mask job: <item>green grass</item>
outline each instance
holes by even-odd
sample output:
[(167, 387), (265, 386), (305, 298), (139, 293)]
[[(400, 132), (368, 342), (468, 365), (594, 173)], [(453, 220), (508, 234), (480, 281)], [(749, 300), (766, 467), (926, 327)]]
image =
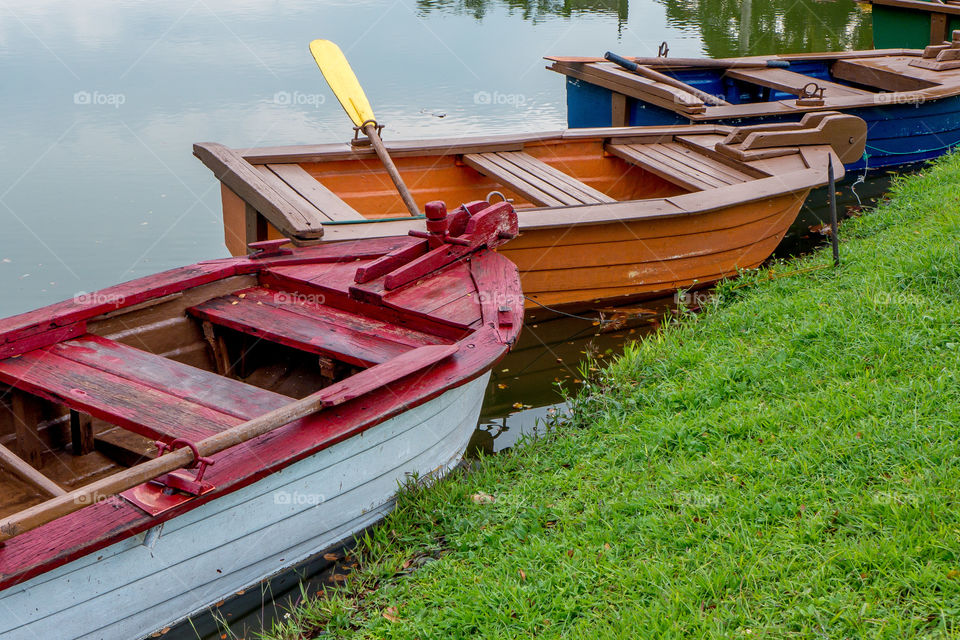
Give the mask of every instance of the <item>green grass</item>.
[[(397, 511), (360, 546), (363, 567), (342, 591), (306, 602), (266, 637), (301, 638), (324, 631), (336, 637), (385, 638), (526, 637), (887, 638), (960, 636), (960, 242), (960, 156), (952, 155), (922, 174), (896, 183), (890, 201), (843, 226), (842, 268), (830, 269), (827, 251), (722, 285), (718, 305), (627, 349), (623, 357), (594, 377), (575, 401), (572, 421), (508, 454), (484, 459), (472, 472), (402, 496)], [(405, 562), (436, 557), (415, 571), (404, 571)], [(482, 492), (496, 497), (493, 503), (477, 504), (470, 496)]]

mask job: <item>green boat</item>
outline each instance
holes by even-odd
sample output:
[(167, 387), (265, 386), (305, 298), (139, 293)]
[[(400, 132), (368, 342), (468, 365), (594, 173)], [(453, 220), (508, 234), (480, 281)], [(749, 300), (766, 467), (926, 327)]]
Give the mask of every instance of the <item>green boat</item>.
[(919, 49), (931, 45), (938, 45), (950, 40), (952, 32), (960, 29), (960, 3), (950, 1), (942, 2), (938, 0), (865, 0), (872, 5), (874, 47), (878, 49), (899, 48), (908, 48)]

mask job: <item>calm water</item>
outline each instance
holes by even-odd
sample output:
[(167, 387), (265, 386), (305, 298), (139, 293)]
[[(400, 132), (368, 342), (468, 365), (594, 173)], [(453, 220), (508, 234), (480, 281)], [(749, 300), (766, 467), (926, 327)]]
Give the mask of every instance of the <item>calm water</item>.
[[(713, 56), (870, 47), (870, 18), (850, 0), (538, 0), (343, 0), (274, 2), (203, 0), (162, 2), (8, 0), (0, 4), (0, 148), (0, 318), (167, 268), (227, 255), (222, 239), (218, 183), (190, 153), (193, 142), (214, 140), (235, 147), (348, 140), (351, 125), (328, 90), (306, 47), (318, 36), (336, 40), (348, 56), (390, 138), (518, 132), (564, 127), (563, 77), (544, 70), (544, 54), (600, 55), (608, 49), (631, 55), (654, 55), (665, 40), (672, 56)], [(614, 352), (643, 330), (598, 333), (593, 323), (571, 321), (527, 330), (523, 349), (498, 371), (490, 391), (480, 449), (503, 445), (544, 415), (555, 399), (553, 380), (575, 379), (582, 351)]]

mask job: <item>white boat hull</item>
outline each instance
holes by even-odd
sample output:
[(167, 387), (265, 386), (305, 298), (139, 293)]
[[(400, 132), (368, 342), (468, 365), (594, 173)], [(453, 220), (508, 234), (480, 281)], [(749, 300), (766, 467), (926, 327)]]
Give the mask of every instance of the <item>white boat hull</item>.
[(0, 638), (7, 640), (35, 640), (39, 638), (79, 638), (104, 640), (142, 638), (312, 556), (381, 519), (391, 509), (396, 489), (414, 477), (439, 477), (458, 463), (478, 420), (489, 373), (244, 488), (167, 522), (160, 529), (141, 534), (58, 568), (0, 593)]

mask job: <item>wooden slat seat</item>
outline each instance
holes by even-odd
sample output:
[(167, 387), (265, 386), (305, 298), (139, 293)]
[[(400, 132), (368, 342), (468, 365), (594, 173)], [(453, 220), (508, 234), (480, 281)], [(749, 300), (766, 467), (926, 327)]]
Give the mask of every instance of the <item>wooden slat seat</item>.
[(614, 199), (567, 174), (524, 152), (508, 151), (464, 154), (463, 159), (466, 164), (480, 173), (496, 180), (537, 205), (551, 207), (587, 204), (612, 203)]
[(315, 210), (332, 221), (365, 220), (364, 216), (354, 209), (305, 170), (298, 163), (255, 165), (266, 182), (293, 204), (299, 208)]
[(97, 336), (88, 335), (56, 344), (0, 361), (0, 381), (24, 392), (90, 415), (147, 437), (169, 441), (179, 438), (199, 440), (288, 404), (291, 398), (155, 355)]
[(259, 288), (253, 288), (208, 301), (190, 309), (190, 313), (206, 321), (250, 335), (312, 353), (335, 358), (351, 364), (364, 367), (385, 362), (416, 347), (437, 342), (424, 335), (387, 323), (324, 306), (321, 294), (311, 295), (282, 292)]
[(871, 92), (837, 83), (812, 77), (780, 68), (739, 68), (725, 71), (726, 77), (793, 94), (799, 96), (804, 86), (812, 82), (825, 89), (824, 98), (872, 95)]
[(755, 179), (748, 174), (706, 156), (676, 142), (667, 143), (643, 144), (608, 143), (605, 148), (610, 153), (685, 189), (697, 191), (737, 184)]

